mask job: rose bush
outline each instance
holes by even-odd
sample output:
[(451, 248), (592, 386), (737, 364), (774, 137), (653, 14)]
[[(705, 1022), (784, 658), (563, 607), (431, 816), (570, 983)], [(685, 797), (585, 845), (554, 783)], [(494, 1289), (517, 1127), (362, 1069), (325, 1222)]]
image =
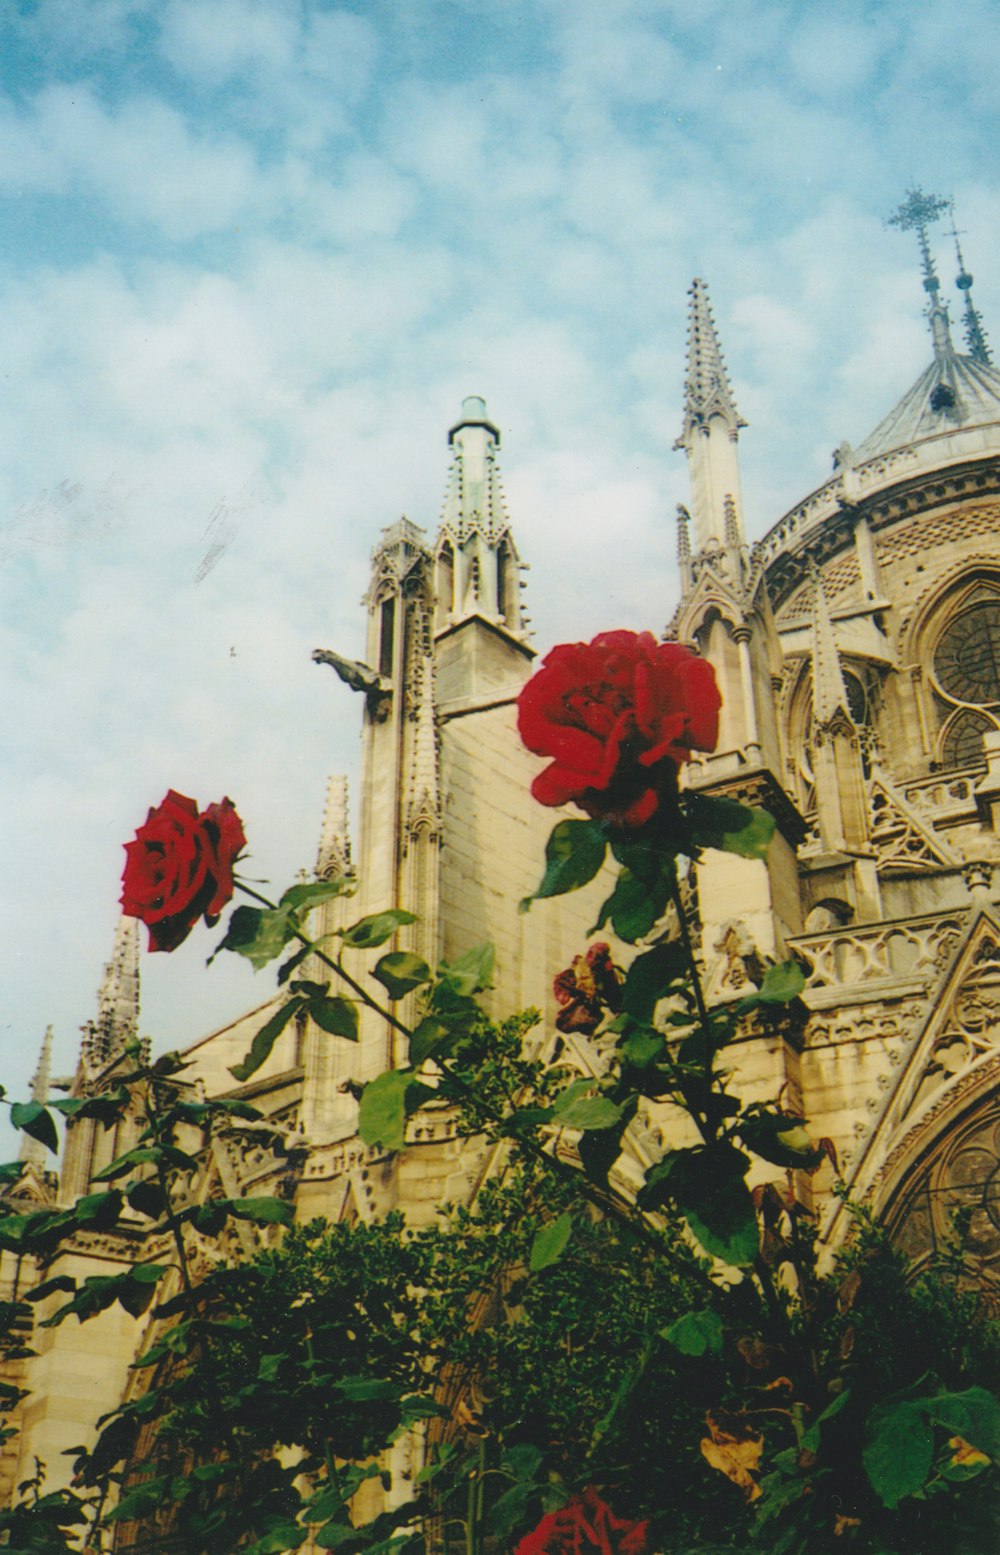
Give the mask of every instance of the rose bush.
[(711, 664), (678, 643), (658, 643), (651, 633), (620, 630), (600, 634), (589, 643), (563, 644), (552, 650), (521, 692), (517, 711), (520, 736), (529, 750), (553, 760), (534, 780), (531, 793), (543, 805), (560, 806), (572, 801), (593, 818), (630, 830), (642, 826), (676, 795), (678, 764), (690, 758), (692, 750), (713, 751), (718, 738), (718, 718), (721, 701)]
[(602, 1555), (643, 1555), (648, 1547), (648, 1520), (632, 1521), (616, 1517), (595, 1488), (588, 1486), (564, 1507), (545, 1516), (532, 1532), (523, 1538), (516, 1547), (515, 1555), (588, 1555), (588, 1551), (597, 1550)]
[(171, 951), (183, 942), (201, 915), (211, 925), (234, 894), (233, 866), (247, 842), (241, 820), (228, 797), (199, 813), (197, 802), (171, 789), (158, 807), (151, 809), (132, 842), (127, 843), (121, 902), (123, 912), (148, 926), (150, 951)]

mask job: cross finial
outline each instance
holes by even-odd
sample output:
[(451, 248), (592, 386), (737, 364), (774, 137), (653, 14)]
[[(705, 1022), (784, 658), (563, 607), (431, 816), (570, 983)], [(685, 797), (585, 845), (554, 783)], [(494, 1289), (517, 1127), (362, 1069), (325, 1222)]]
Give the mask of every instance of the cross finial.
[(950, 202), (946, 199), (924, 193), (918, 185), (907, 191), (906, 198), (897, 210), (887, 218), (887, 223), (904, 231), (913, 230), (917, 232), (924, 269), (924, 289), (933, 297), (940, 285), (930, 251), (927, 230), (928, 226), (949, 209)]

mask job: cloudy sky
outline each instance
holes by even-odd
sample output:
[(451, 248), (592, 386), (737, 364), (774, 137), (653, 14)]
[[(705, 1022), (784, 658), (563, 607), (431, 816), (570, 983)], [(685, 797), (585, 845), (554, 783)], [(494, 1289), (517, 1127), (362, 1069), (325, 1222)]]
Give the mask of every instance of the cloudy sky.
[[(503, 468), (540, 648), (614, 625), (663, 627), (676, 599), (673, 510), (687, 492), (683, 458), (670, 450), (679, 427), (688, 284), (706, 277), (742, 415), (744, 491), (753, 536), (825, 478), (834, 446), (863, 438), (929, 359), (914, 240), (883, 225), (912, 182), (954, 198), (979, 305), (998, 340), (995, 7), (987, 0), (570, 0), (3, 0), (0, 4), (0, 416), (0, 584), (4, 983), (2, 1080), (22, 1093), (47, 1022), (57, 1029), (56, 1069), (69, 1071), (114, 934), (122, 842), (170, 785), (207, 803), (229, 793), (246, 820), (257, 871), (280, 887), (313, 861), (327, 773), (355, 768), (358, 703), (309, 653), (318, 644), (360, 655), (367, 558), (380, 529), (402, 515), (433, 527), (445, 485), (447, 431), (465, 394), (482, 393), (503, 433)], [(144, 957), (144, 1027), (160, 1045), (181, 1043), (269, 994), (269, 974), (202, 963), (212, 940), (203, 929), (175, 957)], [(949, 295), (955, 262), (942, 229), (934, 239)]]

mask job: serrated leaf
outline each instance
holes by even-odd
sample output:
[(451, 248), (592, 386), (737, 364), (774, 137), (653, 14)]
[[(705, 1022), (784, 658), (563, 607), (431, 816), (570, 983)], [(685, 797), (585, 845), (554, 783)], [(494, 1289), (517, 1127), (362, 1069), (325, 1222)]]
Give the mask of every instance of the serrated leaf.
[(561, 1257), (570, 1239), (573, 1228), (573, 1216), (565, 1211), (556, 1220), (541, 1227), (536, 1233), (533, 1240), (529, 1260), (529, 1268), (532, 1273), (540, 1272), (556, 1263)]
[(765, 859), (776, 827), (775, 819), (766, 811), (755, 807), (745, 806), (735, 801), (701, 794), (687, 794), (684, 800), (692, 841), (699, 847), (709, 847), (751, 859)]
[(10, 1113), (12, 1125), (30, 1137), (40, 1142), (53, 1152), (58, 1152), (58, 1135), (54, 1120), (43, 1103), (36, 1101), (25, 1103), (13, 1103)]
[(877, 1496), (888, 1509), (894, 1510), (900, 1501), (922, 1489), (930, 1471), (933, 1457), (933, 1434), (924, 1402), (905, 1401), (876, 1407), (869, 1416), (866, 1424), (863, 1460), (866, 1474)]
[(391, 1000), (399, 1000), (415, 988), (431, 981), (433, 975), (429, 966), (422, 958), (407, 950), (387, 953), (377, 962), (372, 974), (386, 989)]
[(296, 934), (298, 925), (292, 910), (287, 908), (267, 909), (239, 906), (232, 913), (224, 936), (210, 960), (226, 948), (249, 959), (255, 970), (259, 970), (276, 957)]
[(344, 945), (359, 949), (373, 948), (386, 942), (396, 932), (399, 927), (416, 921), (416, 916), (412, 913), (395, 907), (379, 913), (366, 916), (342, 932)]
[(722, 1348), (723, 1327), (720, 1315), (712, 1308), (685, 1314), (669, 1327), (660, 1331), (662, 1337), (684, 1354), (697, 1357), (708, 1353), (718, 1353)]
[(358, 1040), (358, 1012), (356, 1003), (339, 995), (328, 996), (320, 994), (308, 1000), (307, 1012), (314, 1022), (327, 1032), (355, 1042)]
[(522, 911), (527, 910), (533, 901), (567, 893), (586, 885), (599, 871), (606, 855), (607, 842), (598, 822), (566, 819), (557, 823), (550, 834), (545, 851), (546, 863), (542, 880), (533, 894), (523, 899), (520, 905)]
[(238, 1082), (243, 1083), (259, 1070), (269, 1056), (278, 1038), (292, 1019), (307, 1002), (303, 995), (294, 995), (275, 1012), (254, 1036), (249, 1052), (241, 1062), (230, 1067), (229, 1071)]

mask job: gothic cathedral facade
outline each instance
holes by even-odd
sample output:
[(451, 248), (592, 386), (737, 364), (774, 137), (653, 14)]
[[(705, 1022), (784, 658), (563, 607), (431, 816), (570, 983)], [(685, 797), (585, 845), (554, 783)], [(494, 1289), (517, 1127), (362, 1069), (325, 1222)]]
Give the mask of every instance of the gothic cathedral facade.
[[(779, 823), (767, 863), (706, 852), (690, 880), (706, 980), (715, 999), (739, 998), (767, 961), (797, 957), (808, 976), (802, 999), (780, 1028), (748, 1032), (736, 1056), (746, 1084), (802, 1110), (814, 1134), (831, 1139), (851, 1196), (869, 1203), (917, 1264), (942, 1243), (956, 1208), (968, 1214), (971, 1273), (1000, 1283), (1000, 909), (994, 888), (1000, 840), (1000, 384), (960, 261), (966, 350), (957, 349), (926, 240), (927, 198), (913, 194), (901, 216), (921, 237), (932, 361), (864, 442), (837, 450), (831, 477), (751, 544), (746, 537), (739, 467), (739, 418), (704, 283), (692, 285), (681, 447), (690, 466), (690, 503), (678, 513), (681, 600), (666, 633), (695, 647), (714, 664), (725, 700), (719, 749), (691, 764), (687, 780), (708, 792), (767, 805)], [(344, 779), (331, 778), (315, 873), (357, 877), (350, 917), (399, 905), (418, 914), (400, 941), (433, 963), (489, 939), (497, 946), (496, 1015), (538, 1007), (543, 1041), (554, 1015), (550, 978), (582, 949), (601, 883), (557, 906), (541, 902), (527, 915), (516, 904), (534, 888), (551, 817), (527, 793), (537, 764), (515, 738), (516, 697), (536, 658), (522, 604), (522, 566), (504, 502), (498, 463), (500, 436), (481, 399), (470, 397), (448, 436), (451, 459), (442, 524), (434, 536), (404, 519), (384, 532), (373, 554), (364, 665), (323, 647), (313, 655), (361, 695), (363, 725), (359, 828), (351, 844)], [(205, 1157), (203, 1192), (281, 1193), (301, 1218), (372, 1218), (400, 1206), (413, 1221), (430, 1218), (437, 1203), (470, 1197), (490, 1164), (461, 1145), (445, 1112), (418, 1113), (405, 1151), (368, 1150), (356, 1136), (356, 1084), (403, 1060), (396, 1034), (372, 1016), (355, 1047), (293, 1022), (253, 1080), (236, 1088), (229, 1072), (271, 1010), (267, 1005), (192, 1043), (188, 1076), (208, 1094), (244, 1094), (298, 1146), (291, 1156), (214, 1139)], [(21, 1362), (20, 1436), (3, 1445), (0, 1472), (9, 1488), (39, 1456), (58, 1477), (66, 1450), (135, 1383), (129, 1368), (148, 1322), (113, 1307), (92, 1322), (35, 1330), (36, 1358)], [(138, 927), (123, 919), (78, 1063), (74, 1092), (99, 1091), (106, 1066), (139, 1029)], [(46, 1173), (43, 1147), (30, 1140), (10, 1202), (21, 1209), (75, 1198), (129, 1141), (91, 1121), (69, 1126), (60, 1173)], [(78, 1235), (48, 1272), (114, 1273), (142, 1253), (136, 1228)], [(808, 1187), (826, 1237), (834, 1243), (847, 1232), (832, 1163)], [(620, 1166), (627, 1190), (629, 1150), (642, 1158), (645, 1133), (664, 1126), (652, 1115), (635, 1127)], [(348, 908), (338, 900), (320, 909), (334, 928)], [(43, 1056), (34, 1094), (44, 1100), (48, 1065)], [(5, 1297), (19, 1274), (4, 1253)], [(240, 1223), (247, 1253), (261, 1232)]]

